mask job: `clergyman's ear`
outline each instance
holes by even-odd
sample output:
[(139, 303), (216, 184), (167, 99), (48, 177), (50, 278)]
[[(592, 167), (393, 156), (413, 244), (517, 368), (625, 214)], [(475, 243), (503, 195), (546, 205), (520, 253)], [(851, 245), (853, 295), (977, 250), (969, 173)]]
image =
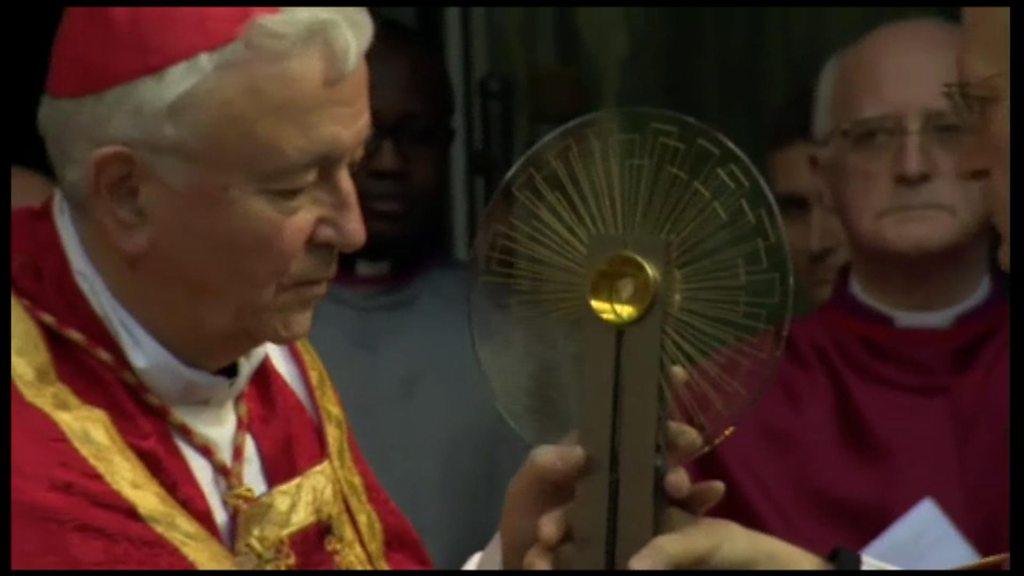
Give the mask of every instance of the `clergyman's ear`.
[(94, 151), (91, 158), (91, 178), (86, 200), (90, 205), (89, 211), (111, 241), (127, 254), (134, 255), (145, 249), (149, 235), (149, 225), (144, 199), (144, 184), (146, 171), (138, 155), (129, 148), (122, 146), (105, 146)]

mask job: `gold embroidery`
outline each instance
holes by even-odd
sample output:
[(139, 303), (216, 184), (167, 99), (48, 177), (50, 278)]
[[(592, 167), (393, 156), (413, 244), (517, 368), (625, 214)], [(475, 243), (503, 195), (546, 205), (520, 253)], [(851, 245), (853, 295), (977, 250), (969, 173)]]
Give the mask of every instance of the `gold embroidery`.
[(279, 553), (283, 542), (286, 549), (289, 537), (316, 523), (330, 523), (341, 504), (337, 482), (331, 465), (326, 461), (290, 481), (276, 487), (271, 491), (252, 501), (238, 516), (237, 535), (235, 546), (242, 567), (268, 567), (269, 563), (282, 562)]
[(332, 533), (325, 539), (325, 546), (333, 556), (337, 567), (344, 569), (388, 568), (384, 553), (383, 528), (367, 497), (364, 485), (352, 458), (347, 439), (347, 425), (340, 405), (334, 395), (332, 383), (309, 345), (303, 341), (299, 347), (319, 409), (327, 443), (328, 460), (251, 501), (240, 511), (236, 530), (235, 551), (241, 568), (286, 568), (295, 566), (296, 560), (288, 544), (290, 537), (315, 524), (327, 523)]
[(250, 486), (242, 485), (230, 490), (225, 501), (229, 509), (238, 512), (242, 511), (253, 503), (257, 497), (253, 489)]
[(252, 539), (244, 544), (238, 557), (238, 564), (241, 569), (250, 570), (260, 569), (273, 570), (279, 570), (292, 569), (296, 566), (297, 560), (288, 540), (283, 538), (277, 539), (270, 539), (266, 537)]
[[(335, 395), (334, 387), (326, 371), (308, 340), (303, 340), (297, 346), (305, 366), (321, 415), (321, 424), (325, 432), (331, 462), (341, 483), (345, 506), (349, 512), (335, 517), (335, 536), (340, 537), (342, 542), (362, 542), (366, 549), (361, 546), (343, 546), (345, 561), (342, 567), (361, 567), (379, 569), (388, 569), (384, 547), (384, 534), (380, 520), (368, 499), (365, 486), (349, 450), (347, 425), (343, 411)], [(359, 536), (354, 533), (349, 514), (354, 517)]]
[(365, 487), (349, 450), (346, 421), (329, 377), (309, 343), (304, 341), (298, 345), (318, 405), (327, 443), (328, 460), (259, 497), (240, 493), (236, 495), (241, 505), (236, 528), (235, 557), (166, 492), (125, 442), (104, 412), (81, 401), (58, 377), (38, 326), (12, 293), (12, 380), (29, 402), (52, 417), (75, 447), (114, 489), (137, 509), (141, 517), (198, 568), (293, 568), (297, 561), (287, 539), (315, 523), (329, 523), (332, 533), (324, 543), (340, 569), (386, 569), (383, 528), (367, 496)]
[(236, 567), (234, 558), (224, 545), (197, 521), (162, 487), (119, 434), (107, 415), (101, 410), (82, 402), (72, 390), (59, 380), (44, 339), (38, 327), (12, 293), (11, 300), (11, 373), (15, 385), (28, 402), (48, 415), (61, 429), (72, 444), (114, 490), (132, 505), (143, 520), (175, 547), (199, 569), (224, 569)]
[(338, 567), (344, 569), (379, 569), (388, 567), (384, 553), (382, 526), (366, 495), (365, 488), (349, 451), (346, 422), (340, 405), (334, 395), (333, 385), (309, 344), (304, 341), (298, 346), (318, 405), (327, 443), (328, 460), (292, 480), (277, 487), (248, 504), (239, 514), (235, 547), (241, 568), (277, 568), (294, 566), (295, 560), (287, 544), (290, 537), (316, 523), (328, 523), (332, 533), (326, 538), (325, 547), (331, 552)]

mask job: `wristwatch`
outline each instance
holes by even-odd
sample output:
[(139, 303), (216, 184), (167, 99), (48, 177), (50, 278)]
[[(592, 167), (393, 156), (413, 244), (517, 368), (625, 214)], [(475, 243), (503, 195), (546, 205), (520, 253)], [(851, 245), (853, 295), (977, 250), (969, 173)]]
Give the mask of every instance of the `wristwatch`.
[(835, 570), (861, 570), (861, 555), (857, 552), (841, 546), (836, 546), (828, 556), (828, 560), (833, 566)]
[(901, 568), (878, 560), (841, 546), (836, 546), (828, 556), (828, 560), (836, 570), (898, 570)]

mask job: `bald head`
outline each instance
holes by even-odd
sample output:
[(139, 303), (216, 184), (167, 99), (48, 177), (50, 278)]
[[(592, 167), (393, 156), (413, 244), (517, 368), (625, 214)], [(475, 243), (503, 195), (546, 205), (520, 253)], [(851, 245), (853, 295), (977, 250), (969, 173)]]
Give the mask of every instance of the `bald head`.
[(892, 259), (944, 258), (946, 254), (963, 253), (977, 254), (984, 259), (988, 233), (986, 211), (980, 195), (980, 182), (973, 178), (961, 178), (955, 165), (967, 140), (966, 130), (945, 99), (944, 88), (957, 80), (957, 54), (962, 36), (957, 26), (939, 19), (910, 19), (887, 24), (873, 30), (838, 55), (831, 66), (833, 82), (830, 101), (816, 103), (828, 107), (830, 126), (816, 169), (825, 182), (824, 195), (836, 209), (848, 236), (854, 268)]
[[(838, 59), (832, 94), (831, 111), (833, 126), (858, 118), (884, 113), (905, 112), (925, 101), (933, 100), (938, 108), (942, 105), (942, 84), (956, 80), (956, 58), (960, 35), (959, 27), (948, 22), (931, 18), (898, 21), (876, 28), (844, 51)], [(878, 110), (876, 100), (885, 100), (888, 110)], [(863, 98), (865, 94), (877, 95), (878, 98)]]

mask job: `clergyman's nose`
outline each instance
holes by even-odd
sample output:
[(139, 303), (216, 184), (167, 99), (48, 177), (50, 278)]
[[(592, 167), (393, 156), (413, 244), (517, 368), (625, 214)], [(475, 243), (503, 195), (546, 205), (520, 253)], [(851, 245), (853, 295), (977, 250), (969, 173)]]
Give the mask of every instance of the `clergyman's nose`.
[(901, 141), (895, 162), (895, 179), (900, 183), (913, 186), (923, 184), (930, 180), (932, 176), (931, 158), (929, 153), (924, 148), (924, 143), (920, 134), (908, 134)]
[(334, 179), (334, 185), (328, 201), (327, 212), (315, 225), (310, 241), (314, 244), (332, 246), (337, 252), (350, 253), (358, 250), (366, 243), (367, 233), (356, 186), (348, 167), (341, 169)]

